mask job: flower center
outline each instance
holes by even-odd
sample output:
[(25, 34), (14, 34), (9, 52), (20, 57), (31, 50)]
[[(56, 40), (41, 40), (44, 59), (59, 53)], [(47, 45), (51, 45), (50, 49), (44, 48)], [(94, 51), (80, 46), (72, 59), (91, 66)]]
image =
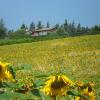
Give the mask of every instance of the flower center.
[(60, 80), (55, 80), (51, 85), (52, 88), (55, 89), (59, 89), (63, 87), (64, 86), (66, 86), (65, 82), (61, 79), (63, 78), (60, 78)]

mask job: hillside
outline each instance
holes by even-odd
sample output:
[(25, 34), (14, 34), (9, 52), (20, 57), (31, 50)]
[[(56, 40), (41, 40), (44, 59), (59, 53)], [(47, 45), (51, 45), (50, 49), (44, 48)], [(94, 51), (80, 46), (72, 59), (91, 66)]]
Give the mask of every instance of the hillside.
[[(99, 92), (100, 88), (100, 35), (88, 35), (86, 36), (74, 37), (59, 39), (43, 41), (36, 42), (30, 43), (17, 44), (0, 46), (0, 60), (5, 61), (12, 63), (15, 67), (17, 66), (21, 67), (20, 66), (24, 64), (25, 65), (31, 66), (32, 70), (31, 69), (32, 73), (28, 72), (22, 73), (18, 72), (16, 75), (17, 79), (29, 79), (33, 73), (37, 73), (53, 71), (57, 72), (57, 71), (61, 70), (65, 71), (70, 78), (74, 80), (90, 81), (94, 81), (95, 83), (95, 89), (98, 95), (96, 100), (100, 100)], [(32, 77), (33, 79), (33, 76)]]
[(51, 40), (38, 42), (29, 43), (17, 44), (10, 45), (0, 46), (0, 59), (6, 61), (13, 63), (15, 66), (21, 64), (28, 64), (32, 65), (33, 70), (36, 71), (45, 71), (45, 72), (52, 69), (53, 68), (57, 70), (59, 66), (63, 69), (64, 68), (69, 75), (72, 75), (81, 79), (82, 78), (94, 78), (98, 80), (98, 77), (100, 77), (100, 35), (89, 35), (87, 36), (75, 37), (60, 39)]

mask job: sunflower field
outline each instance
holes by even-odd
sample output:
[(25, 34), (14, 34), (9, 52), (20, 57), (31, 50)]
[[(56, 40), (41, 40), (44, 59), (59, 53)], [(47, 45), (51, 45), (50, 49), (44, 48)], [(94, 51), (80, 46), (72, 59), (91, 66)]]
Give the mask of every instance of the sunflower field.
[(86, 35), (88, 36), (83, 36), (67, 38), (51, 40), (35, 42), (31, 43), (27, 43), (8, 45), (0, 46), (0, 100), (100, 100), (100, 35)]

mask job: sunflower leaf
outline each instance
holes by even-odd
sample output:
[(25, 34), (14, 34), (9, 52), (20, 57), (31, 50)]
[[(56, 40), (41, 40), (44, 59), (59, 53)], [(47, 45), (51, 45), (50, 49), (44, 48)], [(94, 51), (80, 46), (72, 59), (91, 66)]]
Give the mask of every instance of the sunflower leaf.
[(77, 96), (84, 98), (87, 98), (85, 99), (89, 100), (89, 98), (83, 95), (79, 92), (75, 91), (68, 91), (67, 93), (68, 95)]
[(22, 100), (27, 100), (28, 98), (28, 100), (32, 99), (28, 96), (24, 94), (18, 93), (13, 93), (9, 92), (9, 94), (7, 91), (6, 93), (0, 94), (0, 99), (3, 100), (11, 100), (11, 98), (14, 99), (18, 99), (18, 98)]
[(38, 78), (44, 77), (48, 77), (49, 76), (44, 74), (42, 75), (33, 75)]
[(4, 82), (3, 85), (4, 87), (15, 88), (19, 88), (19, 86), (17, 84), (9, 82), (4, 83), (6, 82)]

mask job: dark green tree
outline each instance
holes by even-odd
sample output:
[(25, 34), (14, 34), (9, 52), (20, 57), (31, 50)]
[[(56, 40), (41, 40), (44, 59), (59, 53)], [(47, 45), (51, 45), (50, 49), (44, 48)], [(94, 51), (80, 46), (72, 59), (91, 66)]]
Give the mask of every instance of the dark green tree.
[(46, 27), (49, 28), (50, 26), (50, 24), (48, 20)]
[(59, 29), (60, 26), (58, 25), (60, 24), (56, 24), (55, 27), (57, 29)]
[(74, 20), (71, 25), (71, 31), (74, 35), (76, 28), (75, 30), (75, 25)]
[(68, 28), (68, 32), (71, 33), (72, 25), (73, 24), (69, 23)]
[(35, 29), (35, 23), (33, 21), (30, 25), (29, 29), (30, 31), (34, 31)]
[(81, 27), (80, 35), (82, 35), (89, 34), (90, 30), (88, 27)]
[(43, 22), (39, 21), (38, 20), (37, 29), (42, 29), (43, 28), (42, 23)]
[(7, 30), (5, 26), (4, 21), (3, 19), (0, 19), (0, 38), (5, 38), (6, 36), (6, 32)]
[(81, 32), (81, 27), (80, 22), (77, 26), (77, 32)]
[(6, 35), (7, 38), (10, 38), (11, 34), (12, 35), (14, 31), (12, 30), (8, 30), (7, 34)]
[(65, 31), (68, 32), (68, 24), (67, 19), (65, 19), (64, 26)]
[(10, 38), (17, 39), (21, 38), (25, 38), (29, 36), (27, 35), (25, 30), (21, 29), (18, 29), (20, 30), (16, 30), (14, 33), (13, 31), (11, 35), (10, 33)]
[(64, 29), (62, 24), (61, 26), (59, 26), (58, 30), (57, 28), (57, 33), (59, 36), (63, 35), (67, 35), (65, 30)]
[(89, 33), (90, 32), (90, 28), (89, 27), (85, 27), (85, 33)]
[(20, 28), (21, 29), (26, 29), (26, 25), (24, 24), (22, 24)]
[(100, 25), (94, 25), (96, 26), (92, 27), (91, 32), (93, 34), (100, 34)]

